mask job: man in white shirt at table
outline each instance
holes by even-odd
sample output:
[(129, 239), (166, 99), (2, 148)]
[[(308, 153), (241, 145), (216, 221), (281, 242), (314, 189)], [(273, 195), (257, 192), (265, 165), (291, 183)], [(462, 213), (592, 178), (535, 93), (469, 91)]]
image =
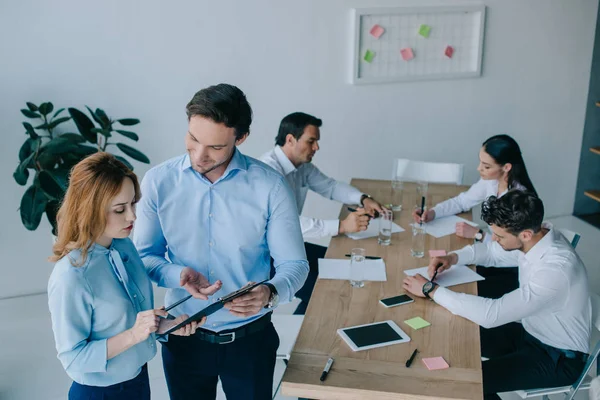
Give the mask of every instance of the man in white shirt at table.
[(451, 291), (425, 279), (421, 276), (404, 278), (404, 289), (417, 296), (428, 297), (454, 314), (471, 320), (481, 326), (481, 341), (482, 355), (490, 359), (482, 363), (484, 399), (498, 399), (498, 392), (567, 386), (575, 382), (583, 370), (588, 356), (592, 319), (587, 273), (582, 262), (566, 239), (548, 223), (542, 223), (544, 213), (543, 202), (530, 192), (511, 191), (500, 198), (492, 196), (482, 206), (482, 219), (491, 226), (493, 234), (493, 242), (471, 245), (442, 257), (435, 257), (430, 260), (428, 276), (432, 277), (437, 267), (438, 275), (454, 264), (469, 265), (510, 266), (519, 265), (519, 288), (498, 299), (490, 299)]
[(291, 187), (294, 194), (299, 213), (301, 215), (308, 191), (311, 190), (326, 198), (348, 204), (357, 204), (361, 207), (355, 212), (350, 213), (344, 220), (327, 220), (307, 217), (300, 215), (300, 222), (310, 269), (309, 275), (304, 285), (295, 295), (302, 300), (294, 314), (304, 314), (311, 294), (318, 275), (318, 258), (324, 258), (327, 248), (306, 242), (308, 240), (348, 233), (352, 233), (366, 230), (370, 219), (383, 210), (381, 204), (351, 185), (338, 181), (323, 174), (312, 162), (315, 153), (319, 150), (320, 130), (322, 120), (308, 114), (300, 112), (296, 112), (286, 116), (281, 121), (274, 149), (261, 156), (260, 160), (273, 168), (284, 176)]

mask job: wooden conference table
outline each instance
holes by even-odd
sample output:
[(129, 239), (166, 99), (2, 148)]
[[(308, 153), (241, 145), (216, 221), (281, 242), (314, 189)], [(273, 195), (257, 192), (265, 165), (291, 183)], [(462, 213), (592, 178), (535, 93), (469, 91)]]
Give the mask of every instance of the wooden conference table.
[[(403, 293), (402, 282), (405, 275), (402, 270), (425, 266), (428, 262), (428, 249), (456, 250), (473, 242), (450, 235), (437, 239), (427, 234), (425, 241), (425, 258), (411, 258), (410, 214), (417, 203), (415, 184), (404, 183), (403, 211), (394, 213), (394, 222), (404, 228), (404, 232), (393, 234), (390, 247), (377, 245), (377, 237), (355, 241), (343, 235), (333, 238), (326, 254), (326, 258), (343, 258), (355, 247), (365, 248), (367, 255), (382, 256), (386, 264), (387, 282), (366, 282), (364, 288), (352, 288), (346, 280), (317, 280), (302, 326), (282, 381), (283, 395), (320, 399), (483, 399), (479, 327), (475, 324), (453, 314), (428, 299), (416, 298), (414, 303), (386, 309), (379, 303), (380, 299)], [(337, 333), (336, 329), (392, 319), (410, 336), (411, 342), (357, 352), (353, 352)], [(353, 179), (351, 184), (383, 203), (388, 204), (391, 198), (391, 185), (389, 181)], [(451, 185), (435, 185), (429, 184), (428, 207), (464, 191), (466, 187)], [(430, 371), (422, 363), (421, 358), (441, 356), (450, 364), (450, 369)], [(430, 322), (431, 326), (414, 331), (402, 321), (419, 316)], [(454, 291), (477, 294), (476, 282), (450, 288)], [(325, 382), (320, 382), (319, 378), (329, 357), (336, 359)], [(406, 369), (405, 363), (416, 347), (419, 351), (411, 367)], [(343, 219), (348, 213), (345, 206), (340, 214)], [(460, 215), (471, 220), (471, 212)]]

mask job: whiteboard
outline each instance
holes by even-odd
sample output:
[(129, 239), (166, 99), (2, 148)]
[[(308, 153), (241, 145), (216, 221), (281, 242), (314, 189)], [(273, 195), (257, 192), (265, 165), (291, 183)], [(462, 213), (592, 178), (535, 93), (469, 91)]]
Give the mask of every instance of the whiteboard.
[(353, 10), (354, 34), (354, 47), (352, 63), (352, 84), (363, 84), (387, 82), (481, 77), (481, 70), (485, 17), (485, 5), (467, 5), (460, 6), (403, 7), (385, 8), (366, 8)]

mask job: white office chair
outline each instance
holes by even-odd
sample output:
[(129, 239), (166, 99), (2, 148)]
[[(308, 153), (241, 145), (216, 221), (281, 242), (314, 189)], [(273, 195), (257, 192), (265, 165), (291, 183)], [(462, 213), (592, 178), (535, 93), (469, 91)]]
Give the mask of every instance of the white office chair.
[(405, 181), (414, 181), (412, 182), (422, 181), (431, 183), (454, 184), (458, 185), (462, 184), (464, 169), (464, 165), (462, 164), (416, 161), (405, 159), (395, 159), (394, 166), (393, 177)]
[(579, 241), (581, 237), (578, 233), (565, 229), (558, 229), (558, 230), (567, 240), (572, 246), (574, 248), (576, 248)]
[[(516, 391), (517, 394), (523, 399), (542, 396), (543, 400), (549, 400), (549, 395), (558, 394), (565, 394), (565, 400), (572, 400), (578, 391), (583, 390), (589, 390), (591, 386), (591, 382), (593, 378), (589, 373), (595, 364), (597, 371), (600, 366), (598, 363), (598, 357), (600, 353), (600, 342), (598, 342), (590, 355), (583, 371), (580, 377), (573, 385), (555, 388), (524, 390)], [(600, 330), (600, 296), (593, 294), (591, 296), (593, 321), (594, 327), (598, 330)]]
[[(276, 358), (283, 361), (286, 365), (290, 358), (292, 350), (304, 319), (304, 316), (300, 315), (286, 315), (272, 314), (272, 322), (279, 336), (280, 344), (277, 350), (277, 354)], [(273, 400), (281, 387), (281, 379), (273, 393)]]

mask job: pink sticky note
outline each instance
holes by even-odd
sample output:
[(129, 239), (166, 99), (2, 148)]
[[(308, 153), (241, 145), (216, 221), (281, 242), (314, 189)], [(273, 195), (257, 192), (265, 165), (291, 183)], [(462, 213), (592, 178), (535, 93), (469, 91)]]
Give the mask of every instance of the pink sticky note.
[(403, 60), (408, 61), (414, 58), (414, 54), (412, 48), (404, 48), (400, 50), (401, 55), (403, 59)]
[(451, 46), (447, 46), (444, 53), (448, 58), (452, 58), (454, 52), (454, 48)]
[(428, 369), (429, 370), (437, 370), (450, 368), (447, 362), (442, 358), (444, 357), (434, 357), (432, 358), (423, 358), (422, 360), (425, 365)]
[(432, 257), (439, 257), (446, 256), (447, 254), (445, 250), (429, 250), (429, 256)]
[(385, 32), (385, 29), (379, 25), (377, 24), (373, 26), (370, 31), (370, 34), (376, 38), (379, 39), (381, 35)]

